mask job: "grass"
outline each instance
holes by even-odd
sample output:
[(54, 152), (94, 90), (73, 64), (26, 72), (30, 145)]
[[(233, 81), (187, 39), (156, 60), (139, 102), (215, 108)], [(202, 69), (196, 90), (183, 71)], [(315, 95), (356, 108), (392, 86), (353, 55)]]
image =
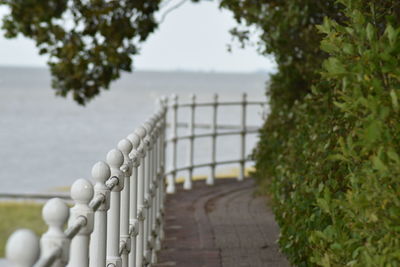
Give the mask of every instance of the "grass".
[(41, 212), (43, 204), (34, 203), (30, 202), (0, 202), (0, 257), (5, 257), (5, 247), (7, 240), (12, 233), (16, 230), (20, 228), (27, 228), (33, 230), (38, 236), (45, 232), (46, 228), (45, 224), (41, 216)]

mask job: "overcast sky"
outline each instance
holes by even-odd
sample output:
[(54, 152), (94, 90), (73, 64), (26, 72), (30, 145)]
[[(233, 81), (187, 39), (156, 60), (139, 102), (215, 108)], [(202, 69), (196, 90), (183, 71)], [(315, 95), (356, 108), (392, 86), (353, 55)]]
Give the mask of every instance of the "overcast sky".
[[(225, 10), (219, 10), (217, 1), (204, 1), (195, 5), (189, 1), (178, 9), (171, 12), (157, 30), (142, 46), (140, 55), (134, 58), (134, 68), (141, 70), (176, 70), (245, 72), (259, 70), (271, 71), (274, 67), (273, 61), (257, 54), (255, 47), (239, 48), (235, 42), (231, 53), (227, 51), (227, 45), (231, 43), (231, 36), (228, 31), (236, 24), (230, 12)], [(46, 58), (38, 56), (37, 50), (32, 41), (22, 37), (9, 40), (4, 38), (2, 33), (0, 37), (0, 65), (25, 66), (45, 66)], [(172, 0), (170, 6), (176, 4), (179, 0)], [(4, 9), (0, 9), (0, 16), (4, 13)]]

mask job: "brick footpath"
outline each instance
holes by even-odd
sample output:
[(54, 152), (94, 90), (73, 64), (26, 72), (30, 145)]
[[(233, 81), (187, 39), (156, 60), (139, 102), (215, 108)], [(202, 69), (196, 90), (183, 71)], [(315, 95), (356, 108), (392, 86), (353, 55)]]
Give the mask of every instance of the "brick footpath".
[(217, 179), (214, 186), (206, 186), (202, 180), (194, 183), (194, 189), (190, 191), (185, 191), (180, 188), (176, 194), (168, 196), (166, 206), (166, 238), (163, 243), (163, 247), (159, 254), (157, 267), (175, 266), (182, 267), (283, 267), (290, 266), (287, 261), (280, 253), (276, 241), (280, 231), (274, 220), (273, 214), (266, 204), (266, 198), (254, 196), (254, 183), (252, 179), (247, 179), (242, 182), (238, 182), (234, 179)]

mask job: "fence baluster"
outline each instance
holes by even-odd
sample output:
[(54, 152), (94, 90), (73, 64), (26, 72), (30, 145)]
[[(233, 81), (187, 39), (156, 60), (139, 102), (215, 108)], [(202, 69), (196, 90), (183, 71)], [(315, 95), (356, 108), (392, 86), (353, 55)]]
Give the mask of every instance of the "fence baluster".
[(147, 134), (145, 138), (144, 138), (147, 150), (146, 154), (146, 164), (145, 187), (145, 216), (146, 218), (144, 226), (144, 255), (147, 264), (151, 261), (151, 227), (152, 215), (150, 211), (152, 204), (152, 200), (151, 196), (152, 186), (151, 184), (152, 178), (153, 160), (152, 162), (153, 152), (153, 120), (150, 119), (144, 124)]
[[(159, 218), (160, 230), (159, 237), (160, 243), (164, 238), (165, 237), (164, 230), (164, 226), (163, 222), (164, 218), (164, 210), (165, 196), (166, 190), (165, 186), (166, 180), (165, 182), (166, 177), (165, 174), (166, 166), (165, 168), (166, 162), (165, 158), (166, 156), (166, 140), (165, 142), (166, 134), (166, 124), (168, 108), (168, 98), (165, 98), (163, 102), (163, 110), (161, 122), (162, 126), (161, 138), (160, 143), (161, 141), (161, 153), (160, 157), (161, 167), (160, 186), (161, 184), (160, 193), (161, 197), (160, 198), (160, 203)], [(159, 245), (159, 248), (161, 248), (161, 245)]]
[(238, 180), (241, 181), (244, 179), (245, 175), (246, 151), (246, 114), (247, 98), (247, 94), (243, 92), (242, 99), (242, 104), (241, 125), (241, 141), (240, 156), (240, 160), (239, 173)]
[(84, 179), (77, 179), (73, 184), (71, 188), (71, 198), (76, 202), (75, 206), (70, 209), (70, 217), (68, 222), (68, 226), (73, 226), (79, 218), (84, 218), (85, 223), (80, 229), (76, 236), (72, 238), (71, 243), (70, 254), (69, 267), (87, 267), (89, 263), (89, 237), (93, 230), (94, 216), (93, 210), (88, 205), (93, 196), (94, 193), (92, 184), (88, 180)]
[(137, 216), (139, 223), (138, 234), (137, 239), (136, 262), (136, 266), (143, 267), (144, 245), (143, 243), (144, 239), (144, 219), (145, 221), (144, 212), (144, 195), (145, 173), (145, 168), (146, 170), (145, 161), (146, 152), (145, 148), (144, 139), (146, 135), (146, 131), (144, 127), (139, 127), (135, 132), (140, 138), (140, 144), (138, 148), (138, 154), (140, 158), (140, 163), (138, 173), (139, 173), (138, 180), (138, 212)]
[(122, 166), (124, 159), (123, 154), (118, 149), (114, 149), (107, 153), (107, 162), (110, 167), (112, 177), (116, 177), (118, 179), (118, 183), (111, 189), (110, 202), (110, 208), (108, 212), (107, 223), (107, 264), (109, 265), (114, 264), (115, 267), (121, 267), (122, 261), (119, 253), (120, 245), (120, 195), (124, 185), (124, 176), (120, 168)]
[(5, 252), (7, 260), (11, 263), (11, 267), (31, 267), (37, 260), (39, 256), (40, 250), (39, 240), (33, 231), (26, 229), (19, 229), (12, 234), (9, 238), (6, 245)]
[(206, 181), (207, 186), (208, 185), (212, 185), (215, 183), (216, 169), (216, 151), (217, 131), (217, 118), (218, 98), (218, 94), (215, 94), (214, 97), (213, 107), (212, 118), (212, 124), (211, 129), (212, 135), (212, 139), (211, 160), (211, 172), (209, 176)]
[(111, 173), (108, 164), (102, 161), (100, 161), (93, 166), (91, 174), (95, 182), (94, 188), (95, 196), (103, 196), (104, 200), (97, 210), (94, 214), (94, 227), (90, 242), (90, 257), (89, 266), (92, 267), (105, 266), (106, 262), (106, 253), (107, 221), (107, 212), (109, 208), (110, 191), (105, 184), (106, 180), (110, 177)]
[(160, 165), (159, 158), (160, 150), (159, 143), (161, 130), (160, 126), (161, 114), (161, 110), (155, 114), (154, 134), (153, 151), (154, 149), (153, 158), (154, 165), (153, 172), (153, 193), (152, 197), (153, 199), (152, 204), (153, 202), (152, 211), (152, 249), (151, 262), (156, 264), (157, 260), (157, 253), (156, 255), (157, 248), (157, 244), (159, 239), (158, 234), (158, 220), (157, 215), (158, 217), (159, 203), (159, 190), (160, 186), (159, 177), (159, 163)]
[(130, 186), (130, 195), (129, 199), (130, 203), (129, 222), (130, 223), (129, 234), (131, 238), (131, 249), (129, 255), (129, 267), (135, 267), (136, 261), (136, 241), (138, 233), (138, 229), (137, 210), (137, 197), (138, 191), (137, 193), (138, 175), (138, 167), (140, 163), (140, 159), (138, 154), (137, 149), (140, 143), (140, 137), (135, 134), (131, 134), (126, 138), (131, 141), (133, 148), (129, 156), (132, 161), (132, 168)]
[(157, 128), (158, 132), (156, 143), (156, 159), (157, 165), (155, 177), (157, 186), (156, 189), (155, 204), (156, 206), (154, 210), (155, 235), (154, 254), (158, 251), (159, 251), (161, 247), (160, 240), (160, 225), (161, 227), (160, 221), (161, 215), (160, 217), (161, 202), (160, 204), (161, 198), (162, 182), (163, 182), (162, 178), (161, 161), (161, 156), (162, 150), (161, 146), (162, 126), (162, 112), (159, 113)]
[(124, 162), (121, 168), (124, 173), (124, 187), (121, 194), (121, 205), (120, 238), (120, 242), (123, 247), (121, 247), (122, 252), (121, 256), (122, 260), (122, 267), (128, 267), (128, 255), (131, 249), (131, 241), (129, 231), (129, 219), (130, 203), (129, 199), (130, 195), (130, 178), (132, 170), (132, 163), (129, 157), (129, 153), (131, 152), (133, 146), (131, 142), (127, 139), (122, 139), (118, 144), (118, 148), (122, 153), (124, 157)]
[(194, 148), (194, 137), (195, 129), (194, 131), (195, 116), (196, 100), (196, 96), (194, 93), (191, 97), (190, 115), (189, 120), (189, 127), (188, 132), (190, 136), (189, 140), (188, 155), (188, 175), (185, 179), (183, 187), (184, 189), (188, 190), (192, 189), (193, 173), (193, 168)]
[(172, 130), (172, 137), (171, 135), (172, 143), (172, 149), (171, 168), (171, 172), (172, 170), (171, 176), (168, 177), (168, 180), (167, 193), (171, 194), (176, 192), (175, 184), (176, 182), (177, 154), (177, 141), (178, 143), (177, 135), (177, 131), (178, 109), (178, 98), (177, 94), (172, 96), (173, 103), (172, 126), (171, 124)]
[(53, 198), (48, 201), (44, 206), (42, 212), (43, 218), (46, 224), (49, 226), (48, 231), (43, 234), (41, 238), (40, 243), (41, 256), (37, 266), (42, 266), (42, 262), (50, 262), (52, 267), (64, 267), (68, 263), (69, 253), (70, 241), (64, 232), (63, 228), (69, 216), (69, 208), (61, 199), (57, 198)]

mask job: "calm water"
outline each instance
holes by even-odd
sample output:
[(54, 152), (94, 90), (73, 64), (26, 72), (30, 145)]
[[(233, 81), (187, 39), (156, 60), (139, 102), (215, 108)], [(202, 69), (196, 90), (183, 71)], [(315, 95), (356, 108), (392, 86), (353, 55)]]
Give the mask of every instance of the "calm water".
[[(6, 68), (2, 67), (0, 73), (0, 192), (45, 192), (61, 186), (69, 185), (77, 178), (89, 178), (92, 165), (99, 160), (104, 160), (107, 151), (115, 147), (118, 141), (126, 136), (144, 121), (154, 110), (154, 101), (158, 96), (178, 93), (183, 101), (188, 101), (190, 93), (196, 93), (199, 101), (211, 99), (213, 92), (219, 93), (222, 99), (234, 100), (239, 98), (242, 92), (247, 92), (250, 99), (264, 100), (264, 91), (267, 74), (232, 74), (165, 72), (140, 72), (124, 75), (121, 80), (113, 84), (110, 91), (104, 92), (85, 107), (78, 106), (69, 99), (55, 97), (50, 87), (50, 77), (46, 69), (20, 68)], [(231, 154), (238, 149), (238, 138), (225, 138), (219, 143), (229, 148), (222, 148), (218, 157), (222, 159), (232, 158)], [(238, 114), (232, 108), (220, 111), (219, 122), (229, 123), (238, 120)], [(209, 150), (196, 143), (199, 148), (196, 157), (200, 162), (209, 160)], [(255, 111), (248, 116), (249, 124), (261, 124), (260, 112)], [(199, 122), (209, 122), (211, 115), (210, 110), (205, 110), (195, 118)], [(254, 143), (256, 138), (249, 138), (250, 142)]]

